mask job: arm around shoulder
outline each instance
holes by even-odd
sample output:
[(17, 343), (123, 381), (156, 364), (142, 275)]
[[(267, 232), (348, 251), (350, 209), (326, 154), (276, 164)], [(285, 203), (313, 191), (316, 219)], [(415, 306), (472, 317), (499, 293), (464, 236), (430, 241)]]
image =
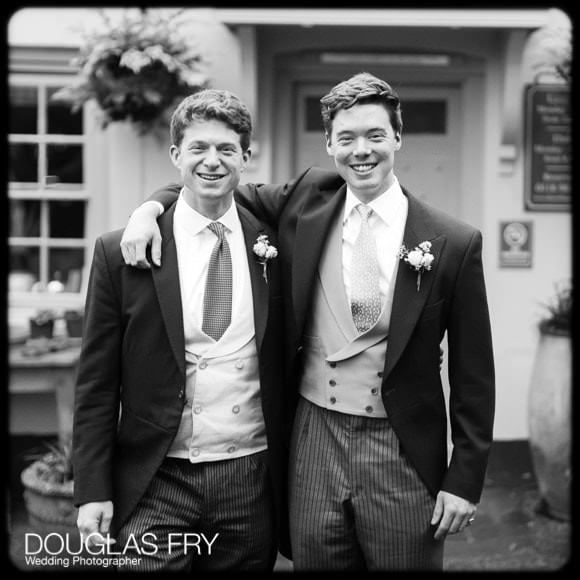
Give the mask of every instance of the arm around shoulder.
[[(178, 198), (182, 185), (177, 183), (171, 183), (156, 190), (145, 200), (144, 204), (152, 201), (160, 203), (164, 210), (171, 206)], [(143, 207), (143, 203), (142, 205), (138, 207)]]

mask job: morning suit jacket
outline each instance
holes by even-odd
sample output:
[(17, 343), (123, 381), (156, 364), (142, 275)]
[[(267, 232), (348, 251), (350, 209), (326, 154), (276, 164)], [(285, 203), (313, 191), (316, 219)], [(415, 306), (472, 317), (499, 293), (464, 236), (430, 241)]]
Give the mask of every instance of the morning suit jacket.
[[(492, 341), (481, 255), (483, 238), (477, 229), (417, 199), (403, 187), (403, 192), (408, 200), (408, 215), (404, 232), (404, 244), (411, 249), (423, 241), (431, 241), (434, 259), (431, 270), (423, 273), (419, 290), (417, 290), (417, 272), (405, 263), (400, 263), (396, 278), (382, 380), (381, 393), (387, 415), (400, 441), (402, 451), (415, 468), (433, 496), (441, 489), (477, 503), (481, 496), (493, 430), (495, 387)], [(300, 381), (302, 342), (305, 325), (311, 306), (316, 270), (333, 220), (341, 220), (346, 194), (346, 184), (339, 174), (311, 167), (295, 180), (285, 185), (247, 185), (240, 187), (238, 200), (252, 208), (259, 216), (277, 226), (286, 310), (285, 358), (291, 384), (296, 392)], [(440, 374), (439, 346), (447, 331), (450, 393), (449, 408), (453, 450), (448, 459), (446, 406)], [(177, 186), (156, 192), (151, 198), (166, 205), (175, 199)]]
[[(76, 506), (88, 502), (112, 500), (114, 504), (113, 534), (115, 533), (135, 507), (165, 457), (179, 426), (185, 401), (185, 342), (176, 249), (173, 233), (174, 205), (158, 220), (163, 237), (162, 265), (147, 271), (125, 266), (120, 249), (121, 230), (100, 236), (96, 242), (85, 309), (85, 328), (76, 389), (73, 437), (74, 499)], [(288, 408), (283, 387), (283, 310), (278, 259), (271, 259), (268, 264), (268, 281), (264, 280), (263, 269), (252, 249), (257, 237), (266, 233), (275, 246), (275, 232), (260, 222), (247, 209), (237, 206), (248, 256), (251, 281), (262, 406), (268, 445), (268, 465), (276, 507), (276, 518), (282, 541), (281, 549), (287, 553), (287, 458), (289, 433)]]

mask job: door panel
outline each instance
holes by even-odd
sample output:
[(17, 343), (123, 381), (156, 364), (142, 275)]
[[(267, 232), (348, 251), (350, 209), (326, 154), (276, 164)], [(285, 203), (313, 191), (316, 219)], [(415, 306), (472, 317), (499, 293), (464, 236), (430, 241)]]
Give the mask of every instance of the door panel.
[[(418, 86), (407, 86), (397, 90), (402, 101), (403, 123), (402, 146), (395, 158), (395, 173), (401, 184), (417, 197), (458, 217), (460, 209), (459, 198), (461, 137), (460, 124), (460, 90), (456, 87)], [(294, 161), (294, 175), (313, 165), (334, 170), (334, 161), (327, 155), (320, 114), (319, 99), (330, 90), (332, 84), (304, 82), (296, 84), (296, 115)]]

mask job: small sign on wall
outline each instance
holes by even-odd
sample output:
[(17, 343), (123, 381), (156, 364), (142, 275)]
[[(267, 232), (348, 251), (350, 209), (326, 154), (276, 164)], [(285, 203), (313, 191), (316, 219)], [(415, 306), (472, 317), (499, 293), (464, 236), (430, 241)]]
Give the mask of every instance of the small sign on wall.
[(534, 85), (527, 87), (526, 98), (524, 163), (525, 169), (525, 204), (527, 210), (541, 210), (569, 211), (571, 204), (571, 165), (572, 161), (571, 148), (572, 142), (570, 96), (570, 87), (559, 85)]
[(506, 268), (528, 268), (532, 266), (532, 221), (505, 221), (500, 223), (500, 247), (499, 266)]

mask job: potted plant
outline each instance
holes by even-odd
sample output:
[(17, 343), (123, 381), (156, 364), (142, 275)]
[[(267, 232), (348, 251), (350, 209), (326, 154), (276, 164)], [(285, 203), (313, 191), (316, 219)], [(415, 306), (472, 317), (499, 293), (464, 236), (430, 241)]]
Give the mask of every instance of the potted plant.
[(180, 27), (178, 17), (184, 10), (179, 10), (168, 17), (166, 11), (143, 10), (125, 10), (119, 22), (114, 23), (104, 10), (99, 11), (102, 18), (101, 30), (85, 33), (85, 41), (73, 63), (79, 71), (75, 81), (55, 94), (53, 99), (70, 103), (74, 112), (88, 101), (95, 101), (102, 114), (101, 124), (104, 129), (109, 123), (125, 120), (135, 124), (140, 134), (146, 133), (162, 123), (165, 129), (168, 120), (163, 117), (177, 100), (206, 86), (207, 76), (201, 71), (201, 59)]
[(531, 455), (539, 491), (541, 497), (540, 510), (552, 517), (569, 521), (571, 514), (570, 505), (571, 463), (571, 369), (572, 365), (571, 340), (572, 312), (572, 285), (562, 284), (556, 287), (555, 295), (548, 303), (544, 304), (546, 313), (539, 323), (539, 339), (533, 368), (529, 394), (529, 431)]
[(24, 487), (24, 498), (30, 523), (37, 531), (46, 533), (57, 532), (70, 533), (73, 537), (78, 535), (76, 526), (77, 510), (73, 504), (73, 480), (71, 456), (71, 442), (56, 445), (47, 443), (48, 451), (32, 457), (34, 461), (21, 472), (21, 481)]
[(54, 311), (49, 309), (41, 309), (36, 312), (34, 316), (29, 319), (30, 338), (34, 339), (41, 338), (47, 338), (49, 339), (53, 337), (55, 318), (56, 320), (56, 315)]
[(77, 338), (82, 337), (83, 325), (83, 310), (66, 309), (63, 315), (66, 325), (67, 333), (68, 337), (73, 338)]

